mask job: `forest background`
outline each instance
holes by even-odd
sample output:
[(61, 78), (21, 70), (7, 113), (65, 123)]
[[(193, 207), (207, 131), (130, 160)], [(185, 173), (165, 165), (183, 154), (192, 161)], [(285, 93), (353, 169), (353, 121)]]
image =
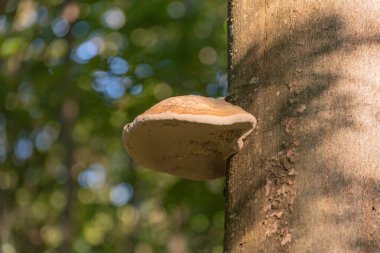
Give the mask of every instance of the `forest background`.
[(30, 252), (59, 253), (116, 252), (151, 253), (222, 252), (224, 214), (223, 179), (202, 182), (185, 180), (141, 168), (130, 159), (122, 146), (121, 133), (124, 125), (152, 105), (168, 97), (186, 94), (198, 94), (215, 97), (224, 96), (227, 88), (226, 67), (226, 16), (227, 8), (225, 0), (187, 0), (179, 1), (157, 0), (72, 1), (56, 0), (1, 0), (0, 5), (0, 253)]

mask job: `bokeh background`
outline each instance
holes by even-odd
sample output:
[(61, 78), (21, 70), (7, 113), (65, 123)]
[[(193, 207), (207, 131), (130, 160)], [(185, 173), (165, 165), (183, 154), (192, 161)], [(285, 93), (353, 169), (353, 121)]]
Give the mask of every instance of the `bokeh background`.
[(101, 0), (85, 1), (43, 0), (0, 0), (0, 253), (72, 253), (121, 252), (146, 253), (159, 252), (180, 253), (201, 252), (222, 253), (223, 221), (224, 220), (223, 179), (204, 182), (185, 180), (147, 170), (134, 163), (122, 148), (121, 135), (123, 126), (152, 105), (168, 97), (186, 94), (198, 94), (217, 97), (226, 94), (226, 0)]

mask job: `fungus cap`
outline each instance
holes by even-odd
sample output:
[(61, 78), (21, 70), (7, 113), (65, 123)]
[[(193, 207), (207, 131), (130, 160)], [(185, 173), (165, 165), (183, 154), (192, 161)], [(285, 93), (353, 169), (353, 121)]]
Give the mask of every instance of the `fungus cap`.
[(130, 156), (139, 164), (147, 168), (189, 179), (201, 180), (218, 178), (225, 175), (227, 158), (241, 149), (243, 145), (243, 139), (251, 133), (256, 124), (256, 119), (241, 108), (219, 99), (190, 95), (168, 98), (153, 106), (124, 127), (123, 134), (124, 145)]

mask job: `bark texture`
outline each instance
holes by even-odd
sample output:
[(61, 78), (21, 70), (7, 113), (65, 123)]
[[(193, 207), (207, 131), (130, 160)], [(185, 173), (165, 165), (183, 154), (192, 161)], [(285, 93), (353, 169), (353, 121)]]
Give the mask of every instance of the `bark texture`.
[(290, 252), (298, 253), (331, 252), (380, 252), (380, 26), (380, 0), (358, 0), (354, 1), (338, 0), (229, 0), (229, 89), (228, 100), (250, 111), (258, 119), (258, 126), (246, 141), (244, 150), (231, 159), (227, 179), (226, 197), (225, 252), (232, 253), (263, 252), (267, 253)]

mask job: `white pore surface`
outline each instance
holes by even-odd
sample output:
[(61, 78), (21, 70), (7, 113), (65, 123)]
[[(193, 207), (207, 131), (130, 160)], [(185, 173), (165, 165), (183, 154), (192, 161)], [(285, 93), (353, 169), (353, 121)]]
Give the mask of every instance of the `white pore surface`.
[(171, 112), (164, 112), (166, 113), (139, 115), (132, 123), (128, 124), (124, 127), (123, 138), (126, 149), (132, 158), (138, 163), (147, 168), (190, 179), (210, 179), (223, 176), (225, 172), (226, 159), (232, 154), (238, 152), (242, 147), (243, 141), (252, 131), (256, 124), (256, 120), (251, 114), (245, 113), (241, 113), (228, 116), (195, 115), (189, 114), (179, 114)]

